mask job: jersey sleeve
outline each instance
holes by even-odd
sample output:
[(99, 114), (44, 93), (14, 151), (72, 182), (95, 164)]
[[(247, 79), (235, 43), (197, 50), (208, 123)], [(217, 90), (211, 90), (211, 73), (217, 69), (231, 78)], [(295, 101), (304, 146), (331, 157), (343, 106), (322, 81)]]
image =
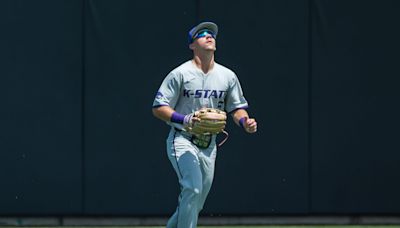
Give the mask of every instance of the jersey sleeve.
[(173, 108), (175, 108), (177, 102), (179, 97), (181, 85), (181, 81), (179, 77), (176, 73), (170, 72), (163, 81), (159, 89), (156, 94), (156, 96), (153, 102), (153, 109), (154, 107), (165, 106), (169, 106)]
[(229, 113), (233, 112), (234, 110), (242, 108), (243, 109), (247, 109), (248, 107), (248, 103), (243, 94), (243, 92), (239, 81), (236, 75), (234, 73), (234, 77), (230, 80), (229, 87), (226, 98), (226, 111)]

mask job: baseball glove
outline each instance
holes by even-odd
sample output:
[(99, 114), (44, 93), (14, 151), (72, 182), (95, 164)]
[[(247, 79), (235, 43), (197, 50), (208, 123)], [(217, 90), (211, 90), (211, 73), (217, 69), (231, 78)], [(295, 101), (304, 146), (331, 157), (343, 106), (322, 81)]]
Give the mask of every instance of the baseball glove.
[(193, 134), (199, 135), (210, 134), (217, 134), (224, 131), (225, 126), (227, 117), (226, 112), (217, 109), (211, 108), (203, 108), (193, 113), (193, 117), (195, 117), (199, 120), (193, 122), (190, 127), (187, 128), (187, 131)]

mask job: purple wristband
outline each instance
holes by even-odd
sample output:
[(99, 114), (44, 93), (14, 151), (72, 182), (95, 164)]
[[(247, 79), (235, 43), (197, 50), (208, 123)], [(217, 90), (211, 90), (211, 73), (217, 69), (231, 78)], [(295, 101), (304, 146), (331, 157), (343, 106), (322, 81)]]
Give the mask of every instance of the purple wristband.
[(244, 125), (244, 122), (246, 118), (247, 117), (243, 117), (239, 120), (239, 124), (243, 129)]
[(171, 122), (182, 124), (184, 123), (184, 121), (185, 115), (183, 115), (177, 112), (174, 112), (171, 117)]

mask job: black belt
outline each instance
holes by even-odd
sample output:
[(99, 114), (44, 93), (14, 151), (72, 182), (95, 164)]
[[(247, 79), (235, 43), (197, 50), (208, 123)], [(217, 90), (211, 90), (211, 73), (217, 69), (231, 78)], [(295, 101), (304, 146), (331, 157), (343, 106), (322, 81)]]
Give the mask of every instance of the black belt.
[[(189, 136), (190, 137), (190, 141), (195, 145), (200, 148), (205, 149), (209, 147), (212, 139), (212, 135), (194, 135), (190, 133), (185, 131)], [(175, 127), (174, 127), (175, 131), (180, 132), (184, 131)]]
[[(211, 138), (205, 140), (208, 142), (204, 145), (204, 140), (205, 139), (200, 140), (203, 141), (199, 144), (203, 144), (203, 145), (198, 145), (198, 143), (195, 141), (199, 140), (198, 135), (197, 137), (190, 133), (185, 131), (187, 134), (191, 135), (191, 141), (196, 145), (201, 147), (199, 148), (208, 148), (209, 144), (210, 146)], [(224, 144), (227, 139), (228, 139), (229, 135), (226, 131), (223, 131), (224, 135), (225, 133), (225, 137), (218, 145), (218, 147), (222, 146), (223, 142)], [(184, 130), (174, 127), (175, 131), (180, 132), (181, 132)]]

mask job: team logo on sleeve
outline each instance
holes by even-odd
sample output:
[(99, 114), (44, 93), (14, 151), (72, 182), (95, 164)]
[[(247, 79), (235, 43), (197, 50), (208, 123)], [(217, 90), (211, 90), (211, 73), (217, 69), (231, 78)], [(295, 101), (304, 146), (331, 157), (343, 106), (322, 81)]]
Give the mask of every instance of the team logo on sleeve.
[(184, 89), (183, 93), (183, 97), (192, 98), (215, 98), (217, 99), (224, 98), (226, 94), (226, 91), (216, 90), (188, 90)]
[(168, 100), (159, 90), (156, 94), (156, 95), (155, 99), (159, 101), (159, 102), (168, 103)]

